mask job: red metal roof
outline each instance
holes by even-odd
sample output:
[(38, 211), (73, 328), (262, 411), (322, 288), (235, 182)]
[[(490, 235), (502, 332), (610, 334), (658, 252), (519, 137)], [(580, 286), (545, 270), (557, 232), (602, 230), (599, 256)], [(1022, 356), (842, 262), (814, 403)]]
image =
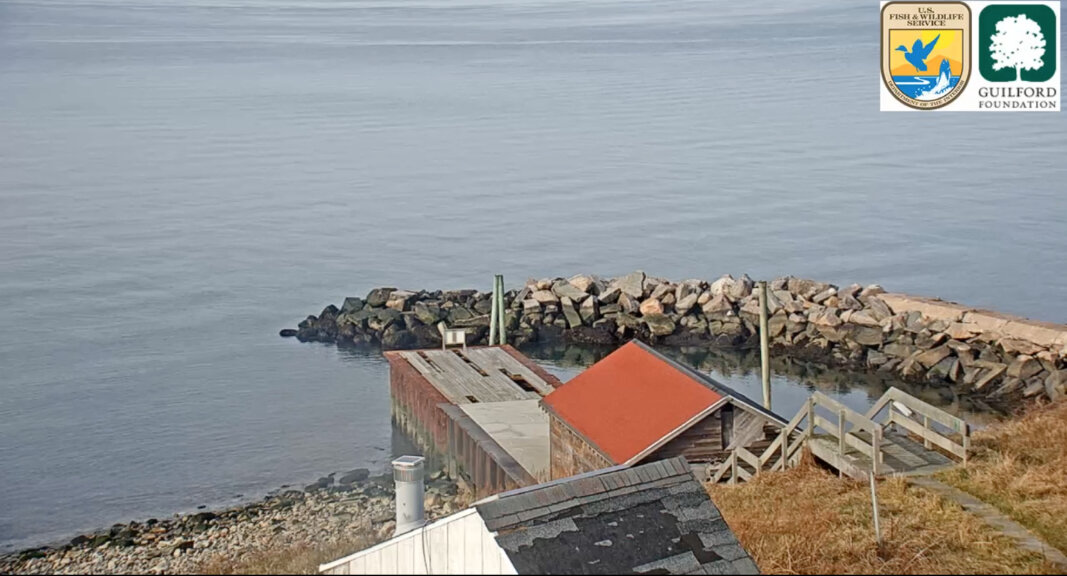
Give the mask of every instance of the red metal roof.
[(591, 442), (617, 464), (624, 463), (654, 444), (724, 397), (661, 357), (631, 341), (544, 398), (545, 405), (561, 419)]

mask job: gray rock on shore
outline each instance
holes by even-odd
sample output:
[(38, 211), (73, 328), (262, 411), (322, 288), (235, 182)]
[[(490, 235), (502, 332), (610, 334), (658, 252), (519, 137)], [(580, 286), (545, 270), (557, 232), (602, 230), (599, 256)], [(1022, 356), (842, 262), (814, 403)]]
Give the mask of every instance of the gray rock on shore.
[[(313, 492), (287, 490), (272, 494), (262, 501), (220, 511), (208, 511), (166, 519), (115, 525), (109, 530), (74, 537), (67, 545), (26, 550), (0, 557), (0, 574), (42, 574), (129, 573), (134, 574), (197, 573), (222, 569), (251, 554), (284, 552), (353, 541), (379, 542), (392, 536), (395, 515), (391, 477), (371, 478), (367, 469), (357, 469), (342, 476), (338, 486), (333, 485), (333, 475), (321, 478)], [(435, 480), (427, 487), (427, 517), (432, 520), (462, 510), (471, 500), (470, 493), (445, 480)]]
[[(999, 401), (1058, 397), (1067, 392), (1067, 326), (1049, 325), (968, 309), (951, 303), (887, 293), (880, 285), (842, 287), (809, 279), (781, 277), (769, 282), (769, 334), (775, 354), (785, 354), (838, 367), (892, 373), (908, 381), (952, 390), (954, 394), (975, 394)], [(693, 278), (677, 283), (636, 271), (612, 280), (581, 274), (566, 278), (530, 279), (523, 288), (505, 293), (509, 342), (518, 345), (539, 340), (563, 339), (572, 342), (614, 345), (633, 338), (667, 346), (750, 347), (758, 342), (759, 304), (751, 277), (726, 275), (710, 282)], [(490, 294), (473, 290), (434, 292), (376, 288), (364, 298), (347, 297), (339, 310), (333, 305), (280, 333), (304, 341), (336, 342), (341, 345), (380, 345), (384, 350), (440, 346), (436, 323), (440, 321), (468, 330), (468, 345), (485, 344), (488, 333)]]

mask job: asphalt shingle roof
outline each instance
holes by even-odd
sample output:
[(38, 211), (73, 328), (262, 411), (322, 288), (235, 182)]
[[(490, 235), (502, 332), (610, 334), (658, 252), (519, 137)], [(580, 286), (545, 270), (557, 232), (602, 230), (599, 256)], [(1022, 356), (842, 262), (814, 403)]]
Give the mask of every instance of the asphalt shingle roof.
[(477, 505), (477, 510), (520, 574), (758, 574), (758, 568), (739, 543), (682, 457), (629, 468), (617, 467), (501, 494), (495, 498)]

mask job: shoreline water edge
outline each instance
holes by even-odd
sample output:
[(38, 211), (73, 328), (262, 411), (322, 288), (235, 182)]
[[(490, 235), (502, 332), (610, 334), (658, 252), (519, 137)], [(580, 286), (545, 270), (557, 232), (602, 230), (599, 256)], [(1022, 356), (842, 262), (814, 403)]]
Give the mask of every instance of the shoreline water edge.
[[(117, 524), (106, 530), (77, 536), (66, 544), (33, 548), (0, 556), (0, 574), (126, 573), (139, 574), (192, 573), (217, 570), (257, 555), (289, 550), (322, 548), (356, 542), (368, 545), (390, 538), (395, 528), (394, 485), (392, 473), (372, 477), (367, 469), (356, 469), (335, 479), (333, 474), (302, 489), (281, 488), (260, 501), (221, 510), (204, 511), (167, 518)], [(470, 502), (470, 491), (438, 471), (429, 476), (426, 487), (426, 515), (431, 520), (451, 514), (465, 507)]]
[[(1067, 387), (1067, 325), (1036, 321), (934, 299), (887, 292), (879, 285), (841, 287), (809, 279), (782, 276), (768, 283), (769, 333), (772, 353), (846, 369), (887, 374), (946, 396), (968, 397), (977, 405), (1008, 411), (1064, 395)], [(529, 343), (561, 341), (594, 345), (616, 345), (634, 338), (656, 345), (683, 348), (746, 349), (758, 345), (759, 305), (755, 282), (747, 276), (673, 282), (637, 271), (614, 279), (587, 275), (527, 280), (523, 288), (505, 292), (505, 321), (509, 343), (519, 347)], [(344, 346), (378, 345), (384, 350), (440, 347), (439, 323), (467, 330), (467, 344), (486, 344), (489, 330), (492, 294), (475, 290), (412, 291), (386, 287), (373, 289), (364, 297), (347, 297), (339, 308), (330, 304), (317, 316), (309, 316), (294, 329), (284, 329), (279, 334), (306, 342), (328, 342)]]
[[(879, 285), (841, 287), (808, 279), (785, 277), (768, 282), (769, 331), (772, 354), (841, 369), (899, 378), (936, 394), (969, 398), (972, 405), (1001, 413), (1063, 396), (1067, 382), (1067, 326), (1014, 317), (939, 300), (885, 292)], [(69, 543), (27, 549), (0, 556), (0, 573), (194, 572), (211, 562), (235, 562), (252, 554), (298, 547), (330, 545), (356, 539), (372, 542), (390, 537), (394, 526), (392, 475), (373, 476), (364, 468), (336, 477), (333, 473), (299, 491), (286, 486), (267, 495), (263, 500), (226, 509), (116, 525), (95, 533), (76, 536)], [(689, 350), (750, 351), (758, 342), (759, 306), (756, 283), (747, 276), (675, 282), (636, 272), (613, 279), (588, 275), (528, 280), (522, 289), (505, 292), (505, 320), (509, 343), (516, 345), (559, 342), (611, 347), (634, 338), (656, 345)], [(492, 294), (475, 290), (410, 291), (387, 287), (374, 289), (365, 297), (349, 297), (279, 334), (306, 342), (326, 342), (344, 346), (380, 346), (383, 350), (441, 347), (438, 323), (467, 330), (468, 345), (487, 343)], [(435, 471), (428, 481), (427, 513), (432, 519), (462, 509), (470, 495), (467, 490)]]

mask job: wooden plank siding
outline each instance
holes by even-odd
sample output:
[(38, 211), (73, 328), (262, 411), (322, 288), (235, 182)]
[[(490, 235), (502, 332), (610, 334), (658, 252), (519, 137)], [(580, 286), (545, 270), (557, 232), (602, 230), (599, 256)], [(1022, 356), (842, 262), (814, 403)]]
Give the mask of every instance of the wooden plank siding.
[(552, 479), (564, 478), (613, 466), (615, 464), (603, 455), (594, 447), (555, 416), (550, 413), (550, 475)]
[[(716, 464), (725, 461), (734, 447), (739, 446), (760, 453), (775, 440), (782, 425), (748, 409), (727, 402), (720, 407), (693, 424), (634, 464), (653, 462), (683, 456), (691, 463), (705, 463)], [(550, 414), (550, 444), (551, 478), (557, 479), (591, 471), (618, 464), (609, 460), (601, 452), (554, 415)]]
[(691, 463), (721, 463), (729, 457), (730, 451), (737, 447), (760, 453), (774, 440), (781, 428), (781, 424), (768, 419), (763, 415), (733, 404), (732, 401), (727, 403), (687, 429), (642, 460), (640, 462), (649, 462), (683, 456)]
[[(719, 409), (704, 418), (644, 458), (641, 462), (649, 462), (683, 456), (691, 463), (710, 462), (725, 458), (725, 451), (723, 443), (723, 412), (730, 410)], [(733, 409), (728, 403), (724, 408)]]

